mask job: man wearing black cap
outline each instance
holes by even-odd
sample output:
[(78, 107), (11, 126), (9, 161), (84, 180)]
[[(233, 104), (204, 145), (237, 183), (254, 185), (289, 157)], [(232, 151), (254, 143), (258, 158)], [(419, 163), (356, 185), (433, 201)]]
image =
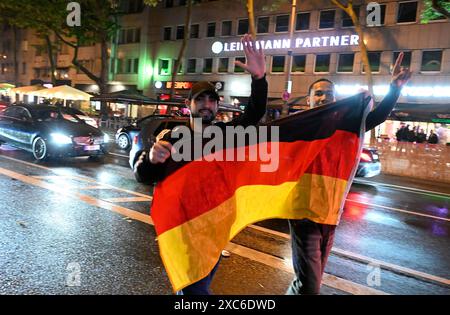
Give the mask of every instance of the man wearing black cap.
[[(265, 114), (266, 110), (268, 88), (265, 76), (266, 68), (264, 55), (261, 48), (257, 49), (255, 42), (247, 33), (242, 40), (244, 50), (246, 57), (246, 64), (236, 61), (236, 64), (246, 70), (252, 75), (251, 94), (249, 101), (244, 113), (237, 118), (227, 123), (219, 122), (213, 124), (223, 129), (227, 126), (242, 126), (244, 127), (257, 124)], [(164, 130), (158, 135), (157, 140), (149, 152), (143, 152), (136, 163), (135, 170), (144, 181), (149, 182), (155, 182), (163, 179), (164, 170), (167, 164), (166, 162), (174, 151), (172, 144), (180, 139), (172, 137), (172, 130)], [(194, 84), (186, 101), (186, 105), (190, 107), (191, 117), (191, 129), (196, 131), (198, 127), (194, 128), (194, 121), (201, 119), (202, 127), (205, 128), (213, 123), (218, 110), (219, 96), (211, 83), (202, 81)], [(183, 289), (179, 294), (196, 295), (205, 295), (210, 294), (209, 287), (218, 265), (218, 263), (207, 277)]]

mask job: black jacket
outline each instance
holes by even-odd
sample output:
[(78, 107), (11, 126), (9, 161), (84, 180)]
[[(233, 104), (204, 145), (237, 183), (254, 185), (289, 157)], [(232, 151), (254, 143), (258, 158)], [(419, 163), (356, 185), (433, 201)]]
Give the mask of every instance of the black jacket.
[(368, 114), (366, 121), (366, 132), (374, 128), (386, 120), (393, 109), (400, 95), (401, 89), (391, 83), (390, 88), (388, 93), (373, 111)]
[[(243, 114), (229, 122), (226, 123), (220, 122), (215, 123), (215, 126), (218, 126), (223, 129), (227, 126), (241, 126), (245, 127), (253, 125), (257, 125), (266, 112), (268, 88), (268, 85), (265, 77), (258, 80), (252, 78), (251, 89), (251, 93), (249, 101)], [(142, 163), (136, 163), (135, 168), (135, 172), (137, 172), (142, 181), (148, 183), (154, 183), (163, 179), (167, 162), (162, 164), (153, 164), (148, 160), (149, 156), (149, 152), (147, 152), (146, 157)], [(161, 132), (160, 140), (164, 140), (173, 144), (179, 138), (172, 138), (171, 134), (173, 129), (169, 131), (166, 130)]]

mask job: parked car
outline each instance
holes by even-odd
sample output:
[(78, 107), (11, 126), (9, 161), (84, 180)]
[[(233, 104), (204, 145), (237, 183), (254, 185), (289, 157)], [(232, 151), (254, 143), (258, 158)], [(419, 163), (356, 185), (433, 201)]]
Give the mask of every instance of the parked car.
[(9, 105), (7, 102), (1, 101), (0, 102), (0, 112), (7, 108)]
[(118, 129), (115, 135), (115, 141), (117, 145), (120, 149), (125, 150), (129, 149), (135, 136), (140, 132), (143, 126), (155, 119), (164, 118), (169, 118), (174, 116), (168, 115), (150, 115), (142, 118), (131, 124)]
[(67, 113), (78, 116), (79, 118), (83, 120), (88, 124), (96, 128), (99, 128), (97, 120), (91, 117), (87, 114), (83, 112), (80, 110), (73, 108), (64, 108)]
[(380, 174), (381, 170), (381, 165), (378, 152), (375, 148), (364, 147), (362, 151), (360, 161), (358, 165), (357, 171), (355, 177), (372, 177)]
[(81, 156), (100, 157), (104, 155), (107, 151), (108, 136), (95, 127), (91, 126), (81, 119), (76, 115), (71, 113), (65, 108), (43, 105), (17, 105), (6, 108), (0, 115), (0, 143), (6, 143), (15, 147), (32, 152), (35, 159), (40, 161), (50, 157), (73, 156)]

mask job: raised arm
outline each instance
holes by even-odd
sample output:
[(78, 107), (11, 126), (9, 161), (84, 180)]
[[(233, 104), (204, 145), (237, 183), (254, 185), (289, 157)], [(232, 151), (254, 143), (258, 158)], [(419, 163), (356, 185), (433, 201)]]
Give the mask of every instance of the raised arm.
[(393, 68), (392, 81), (391, 79), (390, 88), (388, 94), (384, 97), (380, 104), (367, 116), (366, 123), (366, 131), (370, 130), (374, 128), (385, 121), (394, 107), (400, 95), (401, 90), (411, 77), (412, 73), (406, 68), (401, 67), (402, 60), (404, 55), (402, 51), (399, 55)]
[(265, 77), (266, 69), (266, 62), (262, 47), (257, 48), (255, 42), (250, 35), (246, 34), (241, 40), (246, 58), (246, 62), (245, 64), (239, 61), (235, 61), (236, 65), (241, 67), (250, 73), (252, 78), (250, 99), (244, 113), (239, 117), (227, 124), (231, 125), (243, 125), (241, 126), (255, 125), (259, 122), (266, 112), (268, 88), (267, 82)]

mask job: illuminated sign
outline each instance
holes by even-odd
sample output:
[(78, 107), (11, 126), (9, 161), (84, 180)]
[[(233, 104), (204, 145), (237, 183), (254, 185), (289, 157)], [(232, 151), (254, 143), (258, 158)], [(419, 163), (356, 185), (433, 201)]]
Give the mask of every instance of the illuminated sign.
[[(305, 48), (325, 47), (350, 46), (357, 46), (359, 43), (359, 35), (339, 35), (337, 36), (304, 37), (298, 37), (292, 40), (290, 39), (260, 40), (256, 41), (257, 48), (261, 47), (265, 50)], [(213, 43), (212, 48), (213, 53), (218, 54), (222, 52), (232, 52), (243, 51), (243, 44), (240, 42), (228, 42), (224, 43), (218, 41)]]
[[(450, 98), (450, 86), (405, 86), (402, 90), (401, 95), (407, 97), (427, 97), (446, 98)], [(335, 85), (336, 93), (343, 95), (352, 95), (358, 93), (358, 90), (362, 88), (367, 90), (367, 85), (363, 86), (363, 85), (354, 84), (356, 85)], [(389, 90), (389, 85), (375, 85), (373, 88), (374, 94), (378, 96), (383, 96), (387, 94)]]
[[(173, 87), (177, 90), (189, 90), (191, 89), (193, 84), (197, 82), (195, 81), (175, 81), (175, 87)], [(155, 87), (158, 89), (163, 88), (167, 89), (171, 89), (172, 87), (172, 83), (171, 81), (167, 81), (163, 82), (159, 81), (155, 83)], [(222, 91), (224, 88), (225, 83), (222, 81), (215, 81), (211, 82), (215, 87), (217, 91)]]

